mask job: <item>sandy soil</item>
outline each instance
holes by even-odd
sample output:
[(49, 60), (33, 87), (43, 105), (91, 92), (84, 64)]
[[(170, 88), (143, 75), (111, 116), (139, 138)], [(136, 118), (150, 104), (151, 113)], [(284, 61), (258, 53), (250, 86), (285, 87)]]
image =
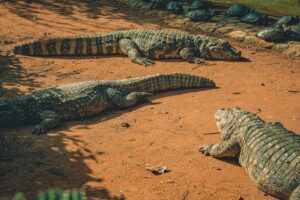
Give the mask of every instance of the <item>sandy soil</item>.
[[(107, 0), (100, 3), (87, 3), (83, 0), (72, 3), (61, 1), (19, 1), (10, 3), (2, 1), (0, 8), (0, 82), (0, 97), (4, 98), (28, 93), (34, 90), (62, 84), (94, 79), (118, 79), (156, 73), (184, 72), (205, 76), (215, 80), (220, 89), (206, 90), (173, 91), (160, 94), (152, 98), (153, 103), (141, 105), (132, 109), (109, 111), (88, 120), (67, 122), (43, 136), (36, 136), (29, 133), (33, 125), (1, 129), (0, 151), (0, 196), (10, 196), (19, 190), (32, 197), (36, 190), (52, 187), (69, 188), (86, 186), (89, 199), (245, 199), (275, 199), (259, 191), (235, 160), (219, 160), (204, 156), (197, 151), (198, 146), (207, 143), (217, 142), (219, 138), (213, 115), (217, 108), (238, 106), (253, 112), (261, 111), (258, 115), (267, 121), (280, 121), (289, 129), (299, 133), (300, 111), (300, 64), (299, 59), (292, 59), (278, 53), (249, 49), (236, 43), (234, 45), (241, 50), (248, 62), (235, 62), (209, 61), (207, 65), (197, 65), (179, 61), (158, 61), (155, 66), (146, 68), (130, 62), (126, 57), (44, 58), (16, 56), (7, 52), (15, 45), (24, 42), (28, 42), (41, 37), (49, 37), (84, 34), (141, 27), (154, 28), (164, 28), (159, 19), (146, 19), (140, 14), (130, 11), (123, 6)], [(157, 177), (146, 170), (146, 166), (166, 166), (172, 171)], [(121, 122), (128, 122), (131, 126), (127, 128), (121, 126)]]

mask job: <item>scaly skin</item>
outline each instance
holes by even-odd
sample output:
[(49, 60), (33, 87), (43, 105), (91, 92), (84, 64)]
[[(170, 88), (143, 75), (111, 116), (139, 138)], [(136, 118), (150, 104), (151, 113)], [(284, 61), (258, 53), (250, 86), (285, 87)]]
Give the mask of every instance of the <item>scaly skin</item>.
[(133, 29), (131, 30), (119, 31), (100, 34), (89, 36), (82, 36), (58, 38), (41, 40), (15, 47), (14, 53), (19, 54), (37, 56), (72, 56), (95, 55), (109, 55), (113, 54), (120, 55), (127, 55), (134, 62), (145, 66), (154, 64), (153, 59), (166, 59), (181, 58), (189, 62), (196, 63), (201, 63), (205, 59), (238, 60), (241, 56), (241, 52), (232, 47), (228, 42), (217, 38), (203, 35), (195, 35), (180, 31), (157, 30), (143, 29)]
[(208, 144), (200, 147), (199, 151), (206, 155), (210, 155), (217, 158), (234, 156), (238, 156), (240, 165), (244, 168), (249, 176), (258, 186), (261, 190), (269, 194), (283, 199), (300, 200), (300, 136), (286, 129), (278, 122), (266, 123), (254, 114), (242, 110), (238, 108), (232, 109), (220, 109), (216, 112), (215, 116), (218, 128), (221, 133), (221, 142), (217, 144)]
[(215, 87), (215, 83), (209, 79), (198, 76), (187, 74), (182, 74), (177, 73), (173, 74), (158, 74), (122, 80), (108, 81), (88, 81), (77, 83), (36, 91), (31, 94), (21, 96), (14, 98), (0, 100), (0, 127), (9, 126), (13, 126), (30, 123), (39, 123), (32, 131), (36, 134), (41, 134), (57, 126), (62, 121), (85, 118), (99, 113), (108, 108), (128, 108), (133, 106), (140, 102), (146, 101), (153, 93), (172, 89), (191, 88), (206, 88)]

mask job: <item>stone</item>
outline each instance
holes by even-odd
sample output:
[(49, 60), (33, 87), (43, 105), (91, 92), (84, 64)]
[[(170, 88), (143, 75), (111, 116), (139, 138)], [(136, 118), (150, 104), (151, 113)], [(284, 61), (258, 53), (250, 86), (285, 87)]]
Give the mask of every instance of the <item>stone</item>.
[(178, 15), (176, 14), (169, 14), (168, 18), (171, 19), (176, 19)]
[(259, 44), (258, 42), (259, 46), (260, 46), (264, 48), (270, 49), (276, 44), (272, 42), (268, 42), (261, 39), (259, 39)]
[(230, 37), (238, 41), (243, 41), (247, 35), (247, 33), (243, 31), (233, 31), (228, 34), (229, 36)]
[(258, 45), (259, 41), (259, 39), (254, 36), (247, 35), (246, 37), (245, 35), (244, 43), (248, 44), (249, 45)]
[(162, 17), (166, 15), (166, 12), (164, 11), (158, 11), (157, 14), (158, 17)]
[(229, 23), (238, 23), (241, 21), (237, 18), (228, 18), (227, 21)]
[(122, 122), (121, 125), (122, 127), (129, 128), (130, 126), (131, 125), (127, 122)]
[(171, 20), (167, 20), (166, 23), (170, 25), (175, 26), (181, 27), (185, 25), (186, 23), (187, 22), (183, 19), (169, 19)]
[(216, 30), (216, 33), (224, 34), (232, 31), (233, 29), (233, 27), (229, 27), (225, 26), (226, 27), (221, 27)]
[(219, 26), (218, 24), (214, 23), (202, 23), (198, 22), (196, 26), (204, 32), (208, 33), (212, 33), (216, 31), (216, 30)]
[(291, 56), (300, 57), (300, 44), (296, 44), (291, 46), (283, 52), (285, 54)]
[(287, 44), (275, 44), (272, 48), (272, 49), (277, 50), (285, 50), (289, 48), (289, 45)]
[(265, 41), (256, 37), (256, 36), (247, 35), (244, 40), (244, 43), (248, 45), (253, 45), (260, 46), (260, 47), (269, 49), (273, 47), (275, 43)]

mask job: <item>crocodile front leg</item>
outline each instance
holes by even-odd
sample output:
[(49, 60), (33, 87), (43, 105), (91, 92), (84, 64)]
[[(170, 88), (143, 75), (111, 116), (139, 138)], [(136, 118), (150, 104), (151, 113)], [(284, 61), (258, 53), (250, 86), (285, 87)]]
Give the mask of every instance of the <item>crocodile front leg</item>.
[(56, 112), (52, 111), (46, 110), (39, 113), (39, 116), (42, 121), (38, 125), (33, 128), (32, 133), (37, 134), (42, 134), (55, 127), (60, 123), (60, 119), (59, 115)]
[(128, 94), (124, 94), (118, 90), (114, 88), (108, 88), (105, 93), (109, 102), (115, 106), (119, 108), (128, 108), (133, 106), (140, 102), (144, 102), (149, 101), (148, 97), (152, 96), (152, 93), (142, 92), (132, 92)]
[(200, 152), (206, 155), (209, 155), (216, 158), (227, 157), (232, 157), (236, 156), (239, 152), (240, 148), (236, 138), (232, 138), (230, 139), (217, 144), (207, 144), (203, 146), (200, 146), (199, 149)]
[(289, 199), (290, 200), (299, 200), (300, 198), (300, 186), (298, 186), (292, 193)]
[(193, 48), (187, 47), (183, 48), (180, 52), (180, 55), (183, 60), (185, 60), (190, 63), (194, 63), (198, 64), (206, 62), (205, 61), (204, 59), (197, 57), (196, 58), (194, 52)]
[(124, 38), (119, 41), (119, 45), (121, 50), (124, 54), (128, 55), (128, 56), (132, 62), (142, 65), (146, 66), (151, 65), (153, 65), (155, 62), (147, 58), (141, 56), (137, 44), (136, 46), (135, 42), (130, 39)]

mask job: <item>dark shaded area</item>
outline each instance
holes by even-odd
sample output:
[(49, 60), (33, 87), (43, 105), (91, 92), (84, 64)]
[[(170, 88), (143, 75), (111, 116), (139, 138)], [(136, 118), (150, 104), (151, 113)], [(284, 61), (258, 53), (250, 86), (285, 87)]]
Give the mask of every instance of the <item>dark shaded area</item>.
[[(100, 23), (97, 19), (104, 17), (111, 20), (120, 19), (124, 19), (139, 24), (145, 24), (144, 12), (137, 12), (133, 15), (129, 13), (129, 6), (124, 2), (117, 0), (78, 0), (74, 1), (60, 0), (50, 0), (46, 1), (42, 0), (0, 0), (0, 3), (11, 12), (20, 17), (33, 22), (38, 25), (45, 26), (46, 28), (50, 28), (54, 30), (62, 30), (70, 35), (78, 34), (79, 31), (84, 31), (89, 33), (96, 32), (102, 32), (101, 29), (106, 28), (106, 24)], [(146, 21), (161, 24), (161, 19), (153, 17), (155, 18), (147, 18)], [(57, 14), (58, 20), (54, 21), (47, 19), (47, 15)], [(86, 17), (77, 17), (78, 13)], [(87, 28), (80, 25), (90, 26)], [(172, 24), (167, 27), (173, 28)], [(46, 32), (44, 37), (48, 37)], [(115, 30), (120, 30), (120, 28), (116, 28)], [(72, 23), (69, 23), (71, 19)]]
[(218, 160), (224, 161), (225, 162), (236, 166), (240, 166), (241, 168), (241, 166), (238, 161), (238, 157), (228, 157), (226, 158), (219, 158)]
[(17, 87), (21, 85), (29, 88), (29, 91), (31, 91), (35, 88), (40, 86), (40, 83), (35, 80), (36, 77), (41, 76), (37, 74), (29, 72), (22, 66), (18, 58), (17, 58), (13, 55), (0, 55), (0, 78), (1, 82), (0, 87), (0, 98), (4, 96), (7, 97), (5, 98), (10, 97), (22, 94), (24, 93)]
[(21, 17), (25, 18), (29, 20), (35, 20), (35, 15), (39, 12), (33, 8), (32, 5), (36, 6), (40, 6), (44, 9), (54, 12), (61, 15), (68, 16), (73, 14), (75, 8), (77, 8), (87, 15), (88, 17), (93, 18), (98, 18), (101, 14), (101, 0), (78, 0), (74, 1), (62, 0), (54, 0), (50, 1), (36, 0), (25, 0), (21, 1), (17, 0), (2, 0), (4, 1), (0, 1), (2, 3), (6, 3), (10, 4), (9, 9), (14, 13)]
[[(79, 188), (83, 187), (86, 182), (103, 182), (102, 178), (94, 178), (87, 174), (92, 174), (91, 169), (85, 164), (85, 160), (92, 160), (100, 164), (99, 160), (105, 152), (101, 152), (95, 155), (88, 149), (86, 144), (75, 136), (71, 137), (60, 133), (50, 136), (48, 135), (38, 136), (31, 134), (28, 128), (22, 128), (26, 130), (21, 134), (13, 134), (11, 130), (9, 135), (5, 129), (1, 130), (0, 139), (0, 196), (12, 197), (17, 192), (23, 192), (27, 198), (32, 199), (36, 196), (37, 191), (41, 190), (45, 190), (49, 188), (57, 188), (68, 189)], [(105, 199), (110, 199), (117, 200), (126, 198), (123, 196), (113, 196), (106, 188), (100, 188), (84, 187), (86, 191), (88, 198)], [(71, 141), (78, 149), (73, 152), (67, 151), (64, 143), (66, 140)]]

